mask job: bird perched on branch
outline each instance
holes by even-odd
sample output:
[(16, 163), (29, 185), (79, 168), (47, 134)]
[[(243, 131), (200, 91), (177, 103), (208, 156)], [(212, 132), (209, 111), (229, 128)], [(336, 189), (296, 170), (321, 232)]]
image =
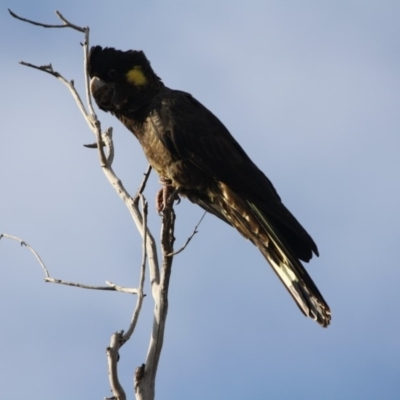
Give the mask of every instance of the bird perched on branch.
[(91, 80), (91, 92), (99, 108), (116, 116), (138, 139), (149, 162), (158, 174), (164, 187), (157, 199), (157, 207), (160, 212), (172, 194), (185, 197), (234, 227), (257, 247), (272, 267), (303, 313), (312, 318), (324, 327), (329, 325), (331, 316), (329, 307), (300, 261), (308, 262), (314, 254), (318, 255), (318, 249), (312, 238), (284, 205), (271, 182), (253, 162), (219, 119), (191, 95), (185, 92), (168, 88), (156, 74), (142, 51), (124, 51), (96, 46), (90, 50), (88, 69)]

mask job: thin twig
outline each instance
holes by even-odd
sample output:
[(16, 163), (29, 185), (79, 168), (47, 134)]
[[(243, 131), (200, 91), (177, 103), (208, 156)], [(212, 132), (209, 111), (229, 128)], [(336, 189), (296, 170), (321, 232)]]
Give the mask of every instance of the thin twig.
[(189, 244), (192, 239), (197, 232), (198, 234), (198, 228), (205, 216), (207, 212), (205, 211), (197, 224), (194, 229), (192, 233), (188, 238), (183, 246), (178, 250), (172, 253), (167, 254), (166, 256), (169, 257), (174, 256), (182, 252)]
[(33, 247), (28, 244), (22, 239), (18, 237), (3, 233), (4, 234), (0, 234), (0, 241), (2, 237), (16, 241), (21, 244), (21, 246), (27, 247), (29, 251), (33, 254), (39, 263), (43, 270), (45, 274), (45, 282), (53, 283), (58, 284), (86, 289), (94, 290), (113, 291), (131, 294), (138, 294), (139, 290), (134, 288), (128, 288), (116, 285), (110, 282), (106, 281), (108, 286), (101, 286), (89, 285), (67, 281), (51, 277), (49, 272), (43, 261), (37, 251)]
[(71, 282), (54, 278), (49, 277), (45, 277), (45, 282), (53, 283), (85, 289), (94, 290), (111, 291), (124, 292), (122, 293), (137, 294), (139, 290), (132, 288), (128, 288), (119, 286), (107, 281), (105, 282), (110, 286), (100, 286), (88, 285), (79, 283)]
[(44, 263), (38, 253), (28, 244), (23, 240), (18, 237), (2, 233), (4, 234), (0, 234), (0, 240), (2, 237), (17, 241), (23, 246), (27, 247), (30, 251), (35, 257), (38, 261), (42, 268), (45, 274), (45, 279), (50, 278), (50, 275)]
[(78, 31), (85, 33), (88, 28), (86, 27), (81, 27), (74, 24), (68, 21), (60, 12), (56, 10), (56, 15), (64, 22), (65, 26), (69, 27)]
[(69, 81), (65, 78), (58, 72), (53, 70), (53, 68), (51, 64), (46, 65), (42, 66), (38, 66), (24, 61), (20, 61), (21, 65), (36, 69), (50, 74), (60, 80), (70, 91), (72, 95), (83, 115), (90, 127), (92, 127), (92, 121), (89, 117), (85, 107), (74, 85), (74, 80)]
[(139, 295), (139, 289), (132, 288), (128, 288), (123, 286), (117, 285), (109, 281), (106, 281), (107, 286), (108, 285), (116, 291), (124, 293), (133, 294)]
[(52, 65), (53, 64), (42, 65), (44, 66), (39, 66), (26, 62), (22, 61), (18, 62), (22, 65), (36, 69), (37, 69), (50, 74), (58, 78), (60, 77), (60, 74), (54, 71)]
[(18, 16), (18, 15), (9, 9), (8, 10), (11, 16), (19, 20), (38, 26), (46, 28), (71, 28), (77, 30), (81, 32), (84, 32), (86, 28), (83, 28), (73, 24), (66, 20), (62, 15), (62, 14), (57, 11), (56, 12), (57, 16), (64, 22), (64, 24), (58, 25), (50, 24), (46, 24), (38, 22)]
[(79, 96), (73, 86), (73, 81), (69, 82), (60, 74), (52, 69), (51, 63), (47, 66), (37, 66), (33, 64), (21, 61), (21, 64), (29, 67), (41, 70), (50, 74), (61, 80), (69, 88), (72, 93), (74, 98), (88, 123), (91, 127), (97, 119), (97, 117), (93, 108), (90, 92), (90, 83), (88, 78), (87, 63), (89, 51), (89, 27), (81, 27), (70, 22), (58, 11), (56, 11), (56, 15), (64, 23), (60, 25), (48, 24), (42, 23), (18, 16), (18, 15), (9, 9), (8, 10), (10, 15), (19, 20), (38, 26), (46, 28), (70, 28), (78, 31), (84, 33), (84, 41), (83, 45), (84, 51), (84, 63), (85, 87), (86, 97), (89, 110), (88, 114)]
[(143, 300), (145, 296), (143, 292), (145, 279), (145, 274), (147, 258), (147, 223), (148, 205), (143, 195), (140, 195), (141, 203), (142, 207), (143, 223), (142, 228), (143, 234), (142, 255), (142, 259), (140, 272), (140, 276), (137, 294), (137, 299), (135, 309), (132, 316), (130, 325), (128, 329), (125, 333), (121, 338), (121, 342), (124, 343), (129, 340), (135, 329), (142, 308)]
[(140, 196), (143, 192), (145, 188), (149, 177), (151, 173), (152, 167), (149, 163), (147, 170), (144, 174), (143, 180), (142, 181), (140, 185), (137, 193), (135, 197), (135, 201), (139, 201), (138, 200)]

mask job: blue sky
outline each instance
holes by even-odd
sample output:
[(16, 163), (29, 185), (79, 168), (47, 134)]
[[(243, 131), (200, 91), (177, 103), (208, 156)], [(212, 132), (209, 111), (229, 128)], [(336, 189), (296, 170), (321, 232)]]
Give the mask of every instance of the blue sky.
[[(332, 309), (332, 325), (325, 330), (303, 317), (259, 252), (235, 231), (209, 215), (186, 251), (175, 258), (170, 291), (170, 309), (157, 383), (157, 399), (361, 399), (398, 399), (399, 353), (399, 291), (400, 117), (400, 3), (392, 1), (191, 1), (96, 1), (40, 1), (9, 1), (0, 12), (1, 87), (2, 124), (0, 154), (1, 216), (0, 231), (22, 237), (40, 253), (55, 278), (101, 285), (107, 280), (133, 287), (137, 284), (141, 241), (123, 205), (104, 178), (95, 152), (81, 146), (94, 140), (67, 90), (51, 76), (17, 65), (20, 60), (52, 65), (79, 86), (82, 82), (81, 35), (69, 30), (48, 30), (24, 24), (9, 17), (5, 7), (25, 16), (54, 24), (56, 8), (76, 24), (91, 26), (91, 44), (144, 50), (157, 73), (168, 86), (190, 92), (217, 115), (275, 185), (284, 202), (317, 241), (321, 256), (306, 266)], [(15, 399), (37, 397), (42, 399), (101, 398), (109, 395), (105, 350), (112, 332), (126, 328), (135, 299), (123, 294), (86, 291), (43, 283), (43, 273), (31, 255), (12, 241), (0, 240), (1, 291), (0, 370), (2, 397)], [(147, 165), (136, 139), (112, 117), (99, 112), (103, 126), (113, 125), (116, 149), (115, 169), (133, 194)], [(144, 361), (150, 332), (152, 304), (148, 296), (134, 338), (121, 351), (120, 375), (127, 392), (131, 391), (133, 370)], [(185, 200), (177, 208), (177, 246), (184, 242), (203, 212)], [(151, 206), (159, 183), (154, 175), (145, 193)], [(150, 222), (157, 236), (159, 217), (153, 212)]]

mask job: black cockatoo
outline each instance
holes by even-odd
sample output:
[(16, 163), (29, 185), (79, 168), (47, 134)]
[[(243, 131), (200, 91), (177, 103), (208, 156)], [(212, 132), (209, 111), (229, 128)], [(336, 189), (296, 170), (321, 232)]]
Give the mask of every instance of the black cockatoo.
[[(257, 247), (272, 267), (303, 313), (317, 321), (323, 327), (329, 326), (331, 316), (329, 307), (301, 263), (310, 261), (314, 252), (318, 256), (318, 249), (312, 238), (284, 205), (271, 182), (253, 162), (219, 119), (187, 92), (167, 88), (153, 70), (143, 51), (124, 51), (96, 46), (90, 50), (88, 69), (91, 80), (91, 92), (99, 108), (116, 116), (138, 139), (149, 162), (156, 171), (167, 189), (163, 193), (174, 193), (187, 198), (234, 227)], [(158, 209), (162, 210), (166, 197), (158, 196)]]

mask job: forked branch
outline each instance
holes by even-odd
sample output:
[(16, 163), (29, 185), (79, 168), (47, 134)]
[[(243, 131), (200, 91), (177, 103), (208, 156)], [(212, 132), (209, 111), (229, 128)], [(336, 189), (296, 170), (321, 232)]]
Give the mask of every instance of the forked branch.
[[(172, 208), (165, 212), (162, 219), (163, 259), (161, 275), (155, 241), (147, 225), (147, 205), (143, 193), (151, 168), (149, 168), (135, 197), (132, 198), (112, 169), (114, 151), (111, 127), (102, 134), (101, 125), (93, 109), (90, 93), (89, 77), (87, 71), (87, 63), (89, 52), (89, 28), (78, 26), (69, 22), (61, 13), (57, 12), (57, 16), (61, 19), (62, 25), (50, 25), (23, 18), (9, 10), (10, 14), (15, 18), (28, 23), (46, 28), (70, 28), (84, 33), (84, 40), (82, 44), (84, 56), (84, 69), (87, 106), (84, 105), (80, 96), (74, 85), (74, 81), (65, 78), (49, 64), (40, 66), (25, 62), (21, 62), (22, 65), (50, 74), (62, 82), (70, 91), (89, 126), (96, 138), (96, 146), (99, 156), (101, 166), (106, 177), (128, 209), (143, 239), (143, 252), (140, 272), (139, 285), (137, 289), (128, 289), (112, 284), (106, 287), (98, 287), (78, 284), (51, 278), (43, 262), (39, 259), (46, 276), (46, 281), (85, 288), (128, 292), (137, 294), (137, 300), (130, 324), (125, 334), (121, 331), (114, 334), (111, 338), (111, 343), (107, 350), (110, 382), (115, 399), (123, 400), (127, 397), (118, 380), (117, 368), (118, 352), (120, 348), (131, 336), (135, 328), (140, 312), (144, 296), (143, 290), (146, 264), (149, 265), (151, 288), (155, 304), (155, 314), (153, 327), (146, 364), (141, 367), (142, 374), (135, 374), (138, 399), (154, 399), (155, 377), (162, 346), (167, 309), (167, 294), (172, 262), (172, 256), (165, 257), (165, 255), (173, 253), (172, 242), (175, 217)], [(30, 247), (31, 251), (38, 257), (37, 253)], [(167, 233), (170, 237), (166, 237)], [(152, 387), (148, 387), (151, 383)]]

